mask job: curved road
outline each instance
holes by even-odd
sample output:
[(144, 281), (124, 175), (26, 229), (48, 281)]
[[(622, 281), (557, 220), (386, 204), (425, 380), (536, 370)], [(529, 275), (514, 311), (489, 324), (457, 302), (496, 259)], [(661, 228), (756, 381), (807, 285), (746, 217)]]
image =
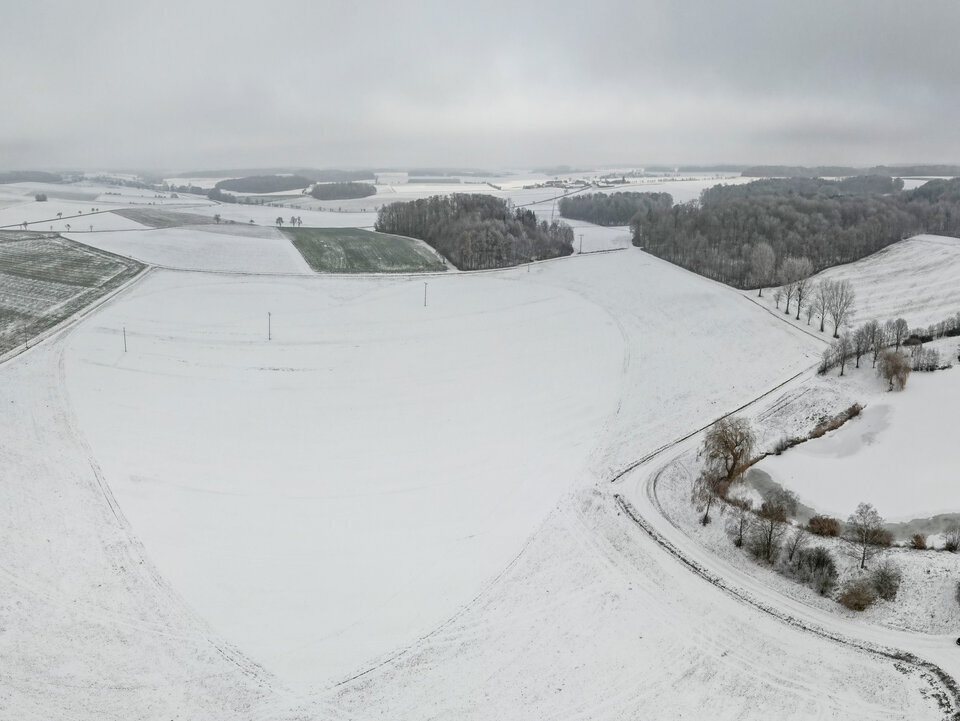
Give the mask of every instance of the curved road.
[(960, 718), (960, 692), (956, 680), (960, 675), (960, 650), (953, 636), (926, 634), (899, 630), (853, 621), (787, 596), (710, 552), (672, 521), (661, 506), (657, 493), (659, 479), (663, 472), (683, 455), (698, 447), (703, 428), (646, 457), (614, 479), (621, 492), (613, 494), (621, 509), (664, 549), (706, 580), (741, 601), (780, 618), (784, 622), (832, 640), (895, 660), (917, 665), (935, 677), (944, 694), (940, 702), (950, 718)]

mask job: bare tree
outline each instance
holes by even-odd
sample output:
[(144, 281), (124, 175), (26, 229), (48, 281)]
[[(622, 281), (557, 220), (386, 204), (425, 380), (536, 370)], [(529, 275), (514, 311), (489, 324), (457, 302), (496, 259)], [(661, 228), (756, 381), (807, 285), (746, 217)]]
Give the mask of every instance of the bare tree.
[(785, 550), (787, 554), (787, 560), (792, 562), (797, 554), (806, 544), (808, 539), (808, 535), (805, 529), (801, 526), (796, 526), (788, 538), (785, 544)]
[(752, 458), (756, 443), (756, 438), (748, 420), (741, 418), (726, 417), (715, 422), (706, 432), (700, 454), (705, 458), (706, 467), (729, 484), (740, 480)]
[(867, 503), (860, 503), (854, 513), (849, 516), (847, 522), (847, 528), (844, 539), (852, 556), (858, 559), (861, 569), (866, 568), (866, 562), (878, 553), (882, 552), (882, 548), (889, 545), (890, 534), (884, 529), (884, 520), (872, 505)]
[[(695, 480), (692, 488), (691, 499), (697, 510), (703, 512), (700, 521), (701, 525), (706, 525), (711, 522), (710, 511), (715, 501), (725, 497), (730, 483), (721, 475), (710, 469), (705, 469)], [(721, 514), (724, 506), (721, 506)]]
[(275, 222), (278, 227), (282, 227), (284, 221), (282, 217), (278, 216)]
[(895, 346), (895, 350), (899, 351), (902, 343), (908, 337), (909, 331), (909, 327), (906, 320), (902, 318), (894, 320), (888, 320), (885, 325), (885, 330), (888, 342)]
[(853, 343), (849, 334), (845, 332), (835, 341), (836, 351), (836, 358), (840, 368), (840, 376), (844, 376), (845, 366), (851, 355), (853, 350)]
[(777, 288), (775, 290), (773, 296), (777, 308), (779, 308), (779, 304), (783, 298), (784, 293), (783, 288)]
[(216, 224), (219, 224), (221, 221), (221, 215), (219, 214), (214, 214), (213, 218)]
[(835, 284), (833, 290), (831, 297), (831, 301), (827, 310), (834, 326), (834, 338), (839, 337), (839, 327), (847, 321), (852, 313), (854, 308), (855, 295), (852, 286), (846, 279)]
[(860, 358), (870, 351), (872, 338), (871, 331), (865, 323), (856, 329), (852, 336), (853, 355), (856, 363), (854, 367), (859, 368)]
[(787, 514), (783, 506), (767, 501), (763, 503), (755, 515), (751, 524), (749, 543), (749, 550), (757, 559), (772, 563), (776, 560), (780, 550), (780, 540), (786, 529)]
[(791, 256), (786, 258), (781, 267), (780, 274), (780, 281), (783, 288), (783, 294), (786, 301), (785, 313), (789, 314), (792, 300), (797, 294), (797, 282), (804, 271), (804, 259)]
[(820, 332), (824, 332), (824, 326), (828, 311), (832, 303), (833, 290), (835, 284), (829, 280), (823, 279), (816, 285), (813, 302), (820, 320)]
[(960, 525), (956, 524), (946, 530), (944, 534), (944, 550), (952, 552), (956, 552), (960, 547)]
[(816, 311), (815, 299), (808, 299), (805, 305), (805, 316), (808, 327), (811, 323), (811, 320), (814, 315)]
[(783, 297), (785, 301), (785, 308), (784, 313), (789, 315), (791, 303), (796, 291), (795, 283), (791, 282), (787, 282), (782, 286), (783, 290)]
[(751, 277), (753, 281), (758, 287), (758, 297), (762, 297), (762, 292), (764, 285), (770, 283), (773, 276), (775, 265), (775, 254), (769, 243), (763, 242), (759, 242), (754, 247), (751, 253)]
[(886, 342), (886, 335), (882, 326), (875, 320), (871, 320), (864, 325), (869, 338), (870, 350), (872, 353), (872, 365), (875, 369), (878, 358), (884, 347)]
[(888, 381), (890, 390), (903, 390), (910, 372), (910, 365), (909, 361), (903, 354), (891, 349), (886, 349), (880, 356), (877, 366), (877, 373), (882, 377)]
[(811, 276), (813, 273), (813, 266), (811, 261), (805, 257), (796, 258), (796, 265), (795, 269), (797, 276), (795, 283), (795, 287), (797, 302), (797, 311), (796, 320), (800, 320), (801, 309), (810, 305), (809, 295), (812, 288), (812, 283)]
[(732, 512), (728, 527), (729, 531), (733, 537), (735, 546), (739, 548), (743, 546), (745, 533), (748, 529), (750, 520), (752, 515), (752, 501), (749, 499), (726, 499)]

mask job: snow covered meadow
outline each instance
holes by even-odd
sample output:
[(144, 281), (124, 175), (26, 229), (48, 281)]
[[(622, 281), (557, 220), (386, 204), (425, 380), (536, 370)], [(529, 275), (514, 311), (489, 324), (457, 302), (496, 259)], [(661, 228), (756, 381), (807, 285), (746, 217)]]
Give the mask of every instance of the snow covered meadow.
[[(71, 234), (73, 239), (151, 264), (147, 274), (61, 333), (0, 366), (0, 402), (14, 411), (1, 419), (0, 502), (11, 522), (0, 528), (0, 573), (6, 582), (0, 601), (0, 711), (11, 718), (424, 718), (676, 718), (703, 713), (740, 718), (939, 718), (938, 681), (916, 664), (896, 667), (888, 657), (812, 633), (695, 574), (659, 538), (624, 515), (610, 480), (650, 455), (811, 368), (823, 344), (735, 291), (630, 248), (628, 230), (584, 227), (584, 250), (607, 250), (497, 272), (335, 277), (314, 274), (273, 225), (276, 207), (197, 205), (188, 212), (220, 215), (236, 224)], [(328, 227), (360, 215), (303, 209), (303, 222)], [(857, 637), (856, 621), (842, 632)]]
[[(859, 261), (826, 269), (812, 278), (813, 285), (822, 280), (850, 282), (856, 294), (855, 309), (849, 323), (850, 328), (872, 319), (882, 323), (889, 319), (904, 318), (911, 328), (937, 323), (957, 313), (960, 305), (960, 239), (934, 235), (918, 235), (891, 245)], [(764, 292), (762, 302), (766, 307), (774, 309), (773, 289)], [(807, 325), (803, 316), (797, 325)]]

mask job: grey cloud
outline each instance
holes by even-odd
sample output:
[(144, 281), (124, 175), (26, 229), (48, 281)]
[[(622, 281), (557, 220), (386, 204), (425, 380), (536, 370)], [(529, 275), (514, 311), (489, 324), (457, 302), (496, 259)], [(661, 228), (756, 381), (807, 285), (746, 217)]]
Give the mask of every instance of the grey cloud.
[(0, 94), (8, 99), (0, 116), (0, 167), (106, 166), (180, 168), (214, 165), (527, 165), (544, 163), (691, 162), (895, 162), (960, 160), (960, 144), (953, 127), (960, 103), (960, 50), (952, 37), (960, 19), (960, 4), (946, 0), (910, 4), (899, 2), (640, 2), (462, 3), (440, 2), (169, 2), (159, 3), (99, 2), (38, 2), (7, 7), (5, 25), (16, 29), (0, 47)]

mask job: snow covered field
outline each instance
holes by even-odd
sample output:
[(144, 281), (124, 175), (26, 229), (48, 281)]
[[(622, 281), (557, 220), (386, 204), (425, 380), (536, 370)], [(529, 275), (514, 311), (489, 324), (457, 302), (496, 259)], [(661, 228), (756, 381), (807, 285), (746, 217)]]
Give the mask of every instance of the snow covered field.
[(69, 238), (95, 247), (139, 260), (143, 262), (168, 268), (207, 271), (312, 274), (310, 269), (288, 239), (275, 229), (256, 226), (255, 233), (240, 224), (222, 226), (210, 225), (180, 228), (152, 229), (116, 232), (67, 234)]
[[(430, 278), (425, 308), (422, 277), (299, 277), (280, 251), (270, 228), (249, 228), (248, 212), (272, 226), (278, 208), (209, 205), (190, 212), (236, 214), (239, 226), (80, 234), (77, 239), (193, 272), (157, 269), (67, 332), (0, 367), (0, 402), (17, 411), (0, 418), (0, 505), (12, 523), (0, 527), (0, 672), (0, 715), (13, 718), (434, 719), (683, 718), (936, 718), (941, 716), (929, 681), (913, 669), (789, 626), (693, 574), (619, 511), (606, 481), (628, 465), (812, 366), (823, 345), (729, 289), (628, 247), (615, 253), (570, 257), (509, 270)], [(584, 227), (584, 251), (630, 245), (627, 230)], [(307, 225), (355, 225), (359, 214), (299, 211)]]
[[(480, 584), (508, 562), (560, 493), (581, 477), (604, 420), (616, 408), (620, 338), (611, 320), (573, 294), (484, 276), (430, 283), (430, 306), (424, 309), (420, 281), (383, 284), (370, 280), (283, 282), (167, 275), (153, 277), (74, 336), (67, 354), (67, 385), (82, 425), (121, 505), (165, 576), (218, 630), (284, 679), (309, 684), (331, 679), (428, 631), (477, 593)], [(123, 354), (117, 329), (125, 324), (131, 352)], [(591, 368), (590, 382), (570, 383), (582, 368)], [(267, 341), (267, 311), (272, 311), (272, 342)]]

